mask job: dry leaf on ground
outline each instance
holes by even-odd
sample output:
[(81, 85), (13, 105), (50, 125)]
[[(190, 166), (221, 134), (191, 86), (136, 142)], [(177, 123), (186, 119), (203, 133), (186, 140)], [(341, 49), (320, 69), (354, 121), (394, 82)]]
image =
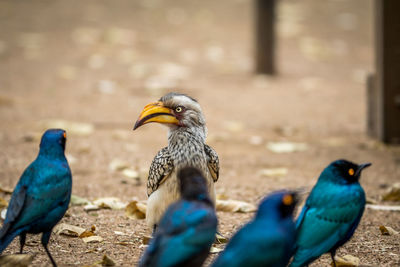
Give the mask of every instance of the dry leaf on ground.
[(85, 205), (83, 209), (88, 212), (90, 211), (94, 211), (99, 210), (102, 208), (97, 205), (92, 204), (94, 203), (90, 203), (86, 205)]
[(100, 198), (93, 201), (93, 204), (96, 205), (101, 208), (105, 208), (114, 209), (116, 210), (123, 209), (125, 208), (127, 204), (122, 202), (117, 198), (113, 197), (108, 197), (106, 198)]
[(396, 184), (392, 185), (382, 197), (382, 200), (385, 201), (400, 201), (400, 183), (394, 183)]
[(61, 223), (56, 226), (53, 230), (56, 234), (69, 236), (72, 237), (78, 237), (82, 239), (85, 243), (102, 242), (103, 238), (95, 234), (96, 226), (92, 225), (90, 230), (87, 230), (83, 228), (76, 226), (63, 223)]
[(254, 205), (246, 202), (234, 200), (218, 200), (217, 198), (216, 203), (216, 207), (217, 211), (237, 212), (241, 212), (245, 213), (257, 211), (257, 207)]
[(366, 203), (369, 204), (377, 204), (377, 201), (375, 199), (368, 197), (366, 197)]
[(112, 244), (119, 244), (117, 245), (127, 246), (134, 245), (135, 243), (131, 241), (118, 241), (120, 242), (115, 242)]
[(121, 236), (124, 236), (129, 235), (125, 233), (120, 231), (114, 231), (114, 234)]
[(83, 238), (93, 236), (96, 234), (94, 233), (96, 229), (95, 225), (92, 225), (90, 230), (85, 230), (81, 235), (80, 233), (79, 238)]
[(223, 244), (228, 242), (230, 240), (224, 236), (220, 235), (222, 234), (217, 233), (216, 236), (216, 238), (215, 243), (219, 244)]
[[(360, 262), (359, 258), (355, 257), (351, 255), (346, 255), (342, 257), (336, 256), (335, 255), (335, 259), (336, 267), (355, 267), (359, 266)], [(331, 266), (334, 266), (333, 262), (332, 261)]]
[(137, 219), (144, 219), (146, 214), (146, 213), (139, 209), (138, 204), (139, 204), (138, 201), (134, 200), (127, 205), (125, 209), (125, 215), (130, 218)]
[(25, 267), (29, 266), (32, 262), (35, 256), (36, 255), (26, 254), (15, 254), (13, 255), (6, 255), (0, 256), (0, 266), (5, 267)]
[(8, 202), (4, 199), (0, 197), (0, 209), (4, 208), (8, 206)]
[(143, 235), (142, 238), (142, 244), (144, 245), (148, 245), (150, 242), (152, 238), (151, 236)]
[(76, 195), (73, 195), (72, 193), (70, 203), (73, 206), (77, 206), (90, 204), (90, 201), (85, 198), (80, 197)]
[(93, 235), (95, 236), (91, 236), (82, 238), (82, 240), (86, 243), (98, 243), (103, 241), (103, 238), (99, 236)]
[(381, 232), (382, 235), (396, 235), (400, 233), (398, 232), (392, 228), (388, 226), (381, 225), (380, 227), (379, 225), (379, 228)]
[(62, 223), (57, 225), (53, 228), (53, 232), (60, 235), (65, 235), (73, 237), (79, 237), (81, 234), (85, 232), (85, 229), (77, 226), (71, 225), (64, 223)]
[(95, 236), (95, 233), (91, 231), (85, 230), (81, 235), (80, 233), (79, 238), (83, 238), (82, 239), (87, 237), (94, 236)]
[(138, 202), (136, 205), (139, 211), (140, 211), (145, 214), (146, 214), (147, 206), (147, 204), (142, 202)]
[(268, 150), (269, 150), (275, 153), (289, 153), (301, 151), (304, 151), (308, 149), (308, 145), (304, 143), (283, 142), (268, 142), (266, 146)]
[(114, 260), (109, 257), (105, 254), (104, 254), (101, 262), (99, 262), (100, 265), (105, 266), (114, 266), (116, 265)]
[(0, 218), (3, 220), (5, 220), (6, 217), (7, 209), (3, 209), (0, 214)]
[(5, 187), (1, 186), (0, 187), (0, 192), (8, 194), (12, 194), (13, 190), (10, 188)]
[(224, 250), (222, 248), (218, 248), (213, 246), (210, 248), (210, 253), (213, 254), (218, 253)]

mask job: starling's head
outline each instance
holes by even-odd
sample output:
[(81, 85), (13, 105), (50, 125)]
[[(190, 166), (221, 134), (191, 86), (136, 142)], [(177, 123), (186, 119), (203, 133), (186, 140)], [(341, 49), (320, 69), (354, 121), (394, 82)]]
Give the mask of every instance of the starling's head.
[(327, 179), (332, 179), (337, 182), (342, 183), (349, 184), (358, 182), (360, 176), (363, 169), (370, 166), (371, 163), (358, 164), (342, 159), (332, 162), (322, 173), (320, 178)]
[(168, 93), (162, 97), (156, 102), (151, 103), (145, 106), (134, 126), (134, 130), (143, 125), (152, 122), (156, 122), (164, 124), (171, 128), (182, 127), (205, 127), (205, 120), (199, 103), (194, 99), (186, 95), (177, 93)]
[(62, 129), (48, 129), (43, 135), (41, 139), (40, 148), (41, 153), (49, 153), (64, 152), (66, 143), (66, 131)]
[(184, 167), (178, 171), (177, 177), (179, 181), (181, 195), (183, 199), (192, 200), (198, 200), (212, 203), (209, 198), (208, 192), (208, 188), (206, 183), (206, 179), (202, 175), (201, 171), (196, 168), (192, 167)]
[(292, 218), (293, 212), (295, 208), (298, 201), (298, 198), (296, 193), (292, 191), (279, 191), (274, 193), (273, 193), (264, 198), (258, 208), (257, 217), (264, 217), (277, 216), (280, 218)]

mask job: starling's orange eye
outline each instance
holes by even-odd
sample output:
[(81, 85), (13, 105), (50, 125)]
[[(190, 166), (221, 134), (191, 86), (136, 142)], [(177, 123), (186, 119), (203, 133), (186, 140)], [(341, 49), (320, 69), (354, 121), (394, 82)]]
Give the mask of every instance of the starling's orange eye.
[(179, 113), (182, 112), (183, 108), (182, 110), (182, 107), (179, 106), (175, 108), (175, 111)]
[(289, 194), (287, 194), (283, 197), (282, 202), (283, 204), (287, 206), (291, 205), (293, 202), (293, 196)]
[(355, 173), (353, 168), (350, 168), (348, 172), (349, 175), (351, 176), (355, 175), (353, 174)]
[(66, 132), (65, 133), (64, 131), (63, 136), (66, 140)]

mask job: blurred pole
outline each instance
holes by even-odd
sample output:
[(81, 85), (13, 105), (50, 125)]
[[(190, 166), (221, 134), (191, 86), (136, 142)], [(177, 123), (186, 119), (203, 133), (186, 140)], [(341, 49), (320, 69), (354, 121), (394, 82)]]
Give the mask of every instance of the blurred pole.
[(367, 85), (368, 89), (368, 133), (372, 136), (386, 143), (400, 143), (400, 15), (400, 0), (374, 0), (375, 50), (375, 65), (376, 73), (368, 77)]
[(275, 0), (255, 0), (255, 9), (256, 45), (255, 49), (256, 65), (256, 72), (263, 74), (275, 74), (275, 50), (275, 31), (274, 33), (275, 25)]

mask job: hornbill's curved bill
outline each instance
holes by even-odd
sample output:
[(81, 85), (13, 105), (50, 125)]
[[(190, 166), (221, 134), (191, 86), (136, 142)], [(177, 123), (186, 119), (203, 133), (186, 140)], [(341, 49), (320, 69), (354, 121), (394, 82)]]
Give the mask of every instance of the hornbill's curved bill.
[(164, 106), (162, 102), (158, 101), (156, 102), (150, 103), (145, 106), (135, 124), (133, 130), (134, 130), (143, 125), (151, 122), (166, 123), (179, 125), (179, 121), (175, 116), (173, 110), (169, 108)]

